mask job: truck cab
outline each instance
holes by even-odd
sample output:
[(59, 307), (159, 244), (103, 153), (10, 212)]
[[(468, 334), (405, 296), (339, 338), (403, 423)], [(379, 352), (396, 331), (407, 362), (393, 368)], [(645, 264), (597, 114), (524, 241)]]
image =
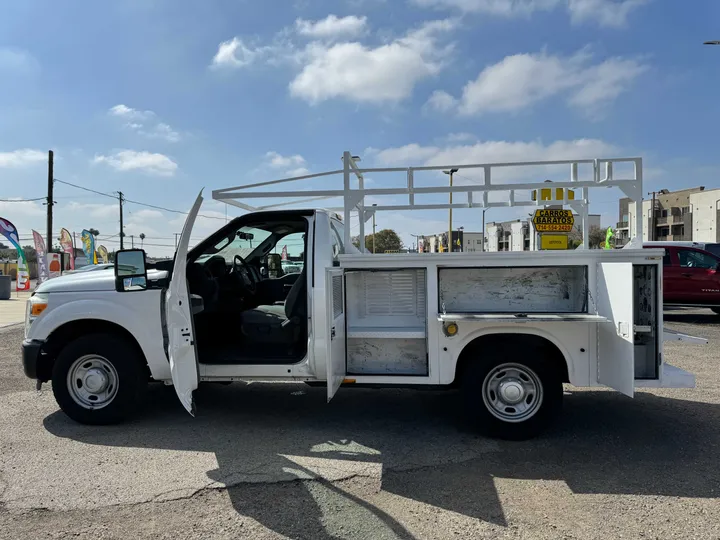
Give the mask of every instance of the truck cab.
[[(332, 268), (346, 248), (343, 244), (344, 225), (336, 214), (318, 210), (261, 211), (236, 218), (189, 250), (189, 235), (203, 199), (200, 195), (188, 216), (173, 260), (148, 267), (142, 250), (117, 251), (114, 272), (88, 272), (57, 278), (41, 285), (29, 301), (23, 355), (25, 374), (42, 382), (52, 380), (58, 402), (69, 415), (80, 422), (105, 424), (121, 420), (134, 410), (137, 399), (125, 396), (118, 388), (123, 371), (131, 371), (123, 387), (146, 386), (140, 379), (172, 382), (184, 407), (191, 413), (195, 411), (192, 394), (201, 379), (229, 381), (255, 377), (316, 380), (316, 370), (325, 368), (325, 358), (315, 350), (324, 335), (325, 307), (324, 287), (313, 287), (313, 283), (325, 280), (325, 268)], [(112, 358), (120, 350), (139, 361), (115, 367)], [(281, 259), (284, 255), (298, 271), (284, 272)], [(74, 382), (66, 385), (56, 378)], [(318, 323), (311, 329), (309, 320)]]

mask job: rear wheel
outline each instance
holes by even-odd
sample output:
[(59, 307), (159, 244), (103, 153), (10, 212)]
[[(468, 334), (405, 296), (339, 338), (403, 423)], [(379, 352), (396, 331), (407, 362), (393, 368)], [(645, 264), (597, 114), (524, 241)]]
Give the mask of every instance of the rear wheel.
[(481, 432), (493, 437), (511, 440), (521, 440), (534, 437), (546, 428), (557, 416), (561, 409), (563, 392), (561, 375), (549, 358), (540, 352), (511, 350), (494, 353), (491, 358), (478, 357), (466, 370), (463, 376), (462, 385), (466, 408), (469, 416)]
[(52, 380), (52, 387), (55, 398), (62, 410), (71, 418), (80, 423), (97, 425), (119, 423), (134, 413), (142, 402), (147, 389), (148, 378), (141, 355), (125, 339), (109, 334), (92, 334), (75, 339), (69, 343), (60, 351), (53, 367)]

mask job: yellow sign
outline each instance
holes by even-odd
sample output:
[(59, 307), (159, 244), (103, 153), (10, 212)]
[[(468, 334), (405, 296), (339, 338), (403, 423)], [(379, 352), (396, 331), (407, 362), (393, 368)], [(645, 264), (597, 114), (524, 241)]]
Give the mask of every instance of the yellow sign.
[(574, 217), (571, 210), (555, 209), (537, 209), (532, 220), (536, 231), (540, 233), (551, 232), (570, 232), (574, 224)]
[(558, 235), (554, 234), (541, 234), (541, 250), (564, 250), (568, 249), (568, 236), (561, 234)]
[[(565, 199), (565, 188), (543, 188), (539, 190), (540, 192), (540, 201), (561, 201)], [(567, 200), (574, 200), (574, 191), (567, 189)], [(537, 200), (537, 194), (538, 190), (532, 190), (532, 199), (533, 201)], [(553, 189), (554, 191), (554, 199), (553, 196)]]

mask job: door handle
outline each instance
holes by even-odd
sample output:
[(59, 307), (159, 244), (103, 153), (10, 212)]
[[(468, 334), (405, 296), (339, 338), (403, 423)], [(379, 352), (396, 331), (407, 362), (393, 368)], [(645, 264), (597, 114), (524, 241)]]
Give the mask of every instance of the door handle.
[(681, 276), (686, 277), (692, 277), (692, 274), (690, 273), (681, 273)]

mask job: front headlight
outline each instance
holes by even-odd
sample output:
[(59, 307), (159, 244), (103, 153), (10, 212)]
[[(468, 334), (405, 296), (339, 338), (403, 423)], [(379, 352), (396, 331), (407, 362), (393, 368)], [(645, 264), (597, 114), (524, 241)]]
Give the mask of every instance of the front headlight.
[(26, 305), (25, 336), (27, 337), (30, 327), (34, 321), (36, 319), (44, 312), (48, 305), (48, 293), (36, 293), (28, 299)]

